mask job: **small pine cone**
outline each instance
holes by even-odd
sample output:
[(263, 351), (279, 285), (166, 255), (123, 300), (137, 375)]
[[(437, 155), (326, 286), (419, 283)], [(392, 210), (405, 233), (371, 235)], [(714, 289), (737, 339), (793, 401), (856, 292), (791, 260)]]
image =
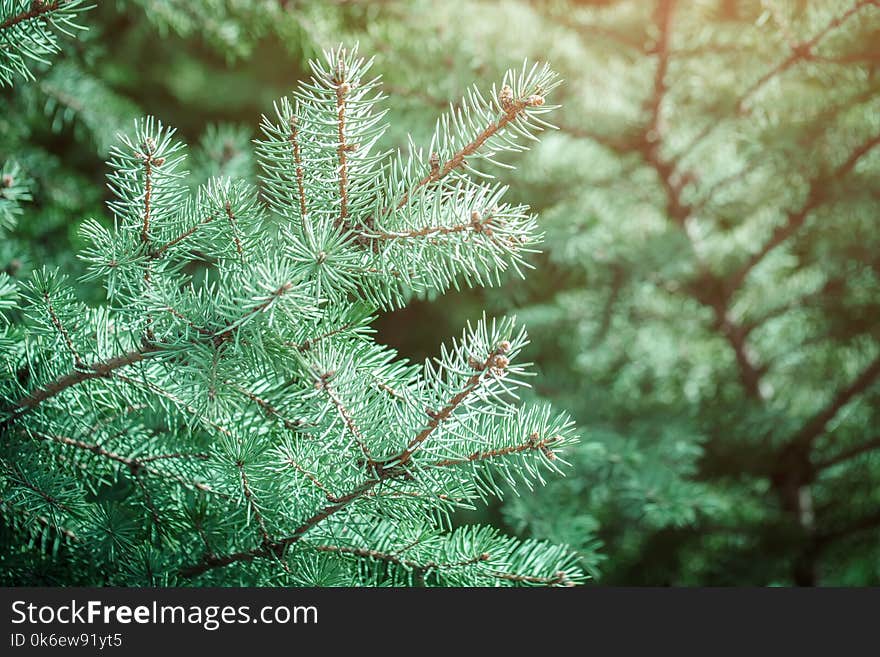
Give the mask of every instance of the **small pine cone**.
[(504, 85), (500, 91), (498, 98), (501, 106), (503, 110), (508, 111), (514, 106), (514, 100), (513, 91), (509, 85)]
[(472, 356), (468, 356), (468, 365), (473, 369), (477, 371), (482, 371), (484, 368), (484, 364)]
[(471, 225), (475, 232), (479, 233), (484, 230), (484, 221), (482, 215), (478, 211), (474, 210), (471, 214)]
[(159, 157), (161, 158), (156, 158), (152, 160), (152, 164), (156, 166), (161, 166), (166, 162), (165, 158)]
[(14, 182), (12, 175), (8, 174), (2, 175), (2, 187), (9, 188), (13, 186)]
[(505, 355), (497, 354), (492, 360), (492, 367), (497, 370), (502, 372), (506, 369), (509, 364), (509, 360)]
[(351, 89), (351, 85), (347, 82), (343, 82), (339, 84), (338, 89), (339, 93), (344, 95), (345, 94), (349, 93)]
[(497, 350), (498, 354), (504, 354), (508, 353), (511, 347), (511, 343), (507, 340), (503, 340), (498, 343)]
[(528, 97), (526, 101), (526, 105), (532, 107), (536, 107), (544, 105), (545, 100), (543, 96), (535, 94)]
[(440, 157), (438, 153), (432, 152), (429, 160), (431, 177), (435, 178), (439, 175), (440, 167)]

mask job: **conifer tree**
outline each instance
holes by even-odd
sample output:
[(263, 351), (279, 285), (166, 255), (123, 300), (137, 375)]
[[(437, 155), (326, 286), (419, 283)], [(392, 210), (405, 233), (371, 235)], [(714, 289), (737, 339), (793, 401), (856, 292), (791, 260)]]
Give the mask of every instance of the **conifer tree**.
[(84, 28), (78, 21), (80, 15), (86, 8), (84, 0), (3, 0), (0, 4), (0, 37), (3, 47), (0, 53), (0, 86), (10, 86), (16, 77), (33, 79), (32, 64), (39, 62), (44, 63), (60, 50), (59, 37), (63, 36), (72, 37)]
[(551, 59), (567, 82), (560, 96), (559, 132), (544, 140), (515, 173), (496, 172), (540, 209), (548, 230), (547, 258), (526, 284), (475, 297), (484, 308), (518, 307), (538, 344), (536, 392), (572, 410), (585, 439), (574, 457), (576, 473), (506, 507), (508, 521), (517, 529), (579, 545), (585, 563), (603, 573), (605, 582), (669, 584), (878, 583), (880, 444), (877, 439), (880, 324), (877, 227), (880, 135), (877, 76), (880, 6), (869, 0), (815, 2), (565, 0), (558, 2), (465, 3), (414, 12), (374, 30), (379, 41), (410, 34), (378, 67), (419, 126), (455, 87), (477, 74), (490, 76), (516, 58), (538, 53)]
[(413, 291), (443, 292), (452, 286), (497, 284), (507, 269), (520, 270), (542, 235), (525, 206), (504, 202), (505, 187), (469, 175), (505, 152), (520, 150), (542, 130), (556, 78), (547, 67), (523, 65), (489, 93), (471, 89), (459, 110), (442, 116), (428, 150), (388, 153), (375, 148), (385, 128), (378, 83), (356, 51), (337, 47), (312, 66), (312, 77), (264, 118), (259, 143), (260, 187), (246, 180), (213, 177), (193, 192), (187, 184), (184, 146), (169, 128), (150, 116), (140, 120), (109, 152), (112, 227), (93, 219), (84, 224), (86, 279), (101, 282), (107, 301), (95, 306), (79, 301), (63, 272), (44, 266), (25, 282), (2, 281), (1, 493), (7, 548), (0, 560), (4, 582), (33, 583), (34, 572), (51, 581), (110, 584), (462, 585), (572, 585), (584, 579), (572, 552), (544, 541), (512, 539), (487, 526), (449, 527), (450, 511), (500, 493), (504, 486), (531, 486), (558, 468), (573, 436), (569, 418), (545, 406), (517, 403), (528, 370), (519, 358), (528, 338), (512, 319), (481, 319), (421, 368), (402, 359), (370, 337), (373, 315), (402, 305)]
[[(509, 529), (577, 547), (581, 566), (611, 583), (877, 583), (877, 416), (876, 230), (876, 75), (879, 9), (872, 1), (708, 0), (692, 3), (625, 0), (596, 0), (339, 3), (209, 2), (117, 0), (83, 15), (92, 28), (47, 65), (28, 63), (37, 80), (0, 93), (0, 162), (10, 186), (0, 192), (0, 223), (21, 218), (0, 243), (0, 269), (24, 280), (46, 260), (78, 274), (83, 265), (70, 257), (81, 217), (99, 214), (100, 186), (76, 157), (108, 150), (118, 128), (158, 99), (193, 143), (208, 120), (251, 121), (274, 96), (272, 74), (298, 75), (298, 58), (344, 39), (374, 52), (395, 121), (377, 140), (377, 150), (430, 143), (436, 115), (476, 79), (493, 81), (525, 57), (550, 59), (568, 82), (553, 95), (563, 106), (553, 121), (562, 129), (542, 139), (512, 173), (484, 159), (481, 169), (512, 185), (505, 197), (539, 209), (549, 249), (529, 259), (540, 266), (524, 282), (461, 291), (377, 317), (378, 340), (400, 345), (404, 353), (433, 353), (437, 341), (485, 308), (496, 315), (515, 309), (531, 330), (536, 367), (535, 392), (521, 391), (528, 404), (549, 400), (574, 412), (582, 444), (569, 455), (575, 471), (528, 495), (509, 497), (502, 510)], [(195, 191), (213, 176), (249, 181), (255, 176), (247, 126), (220, 125), (204, 131), (183, 184)], [(93, 306), (103, 298), (98, 278), (67, 281)], [(430, 284), (398, 289), (405, 297), (436, 296)], [(0, 299), (10, 309), (18, 284), (4, 279)], [(185, 271), (199, 277), (206, 265), (188, 261)], [(755, 258), (743, 281), (735, 276)]]
[[(274, 1), (250, 0), (235, 3), (119, 0), (99, 3), (8, 0), (0, 4), (0, 150), (0, 166), (17, 167), (19, 180), (26, 181), (35, 202), (27, 206), (17, 230), (0, 243), (0, 269), (24, 278), (47, 259), (78, 275), (82, 264), (73, 256), (82, 245), (78, 229), (83, 218), (99, 214), (106, 196), (99, 181), (106, 158), (118, 132), (128, 130), (134, 118), (149, 113), (171, 117), (194, 147), (189, 182), (195, 187), (217, 173), (233, 177), (254, 176), (249, 142), (258, 126), (252, 119), (306, 71), (305, 60), (337, 42), (340, 22), (357, 20), (361, 7), (310, 2), (298, 4), (295, 12)], [(96, 302), (102, 297), (96, 285), (79, 285), (78, 293)], [(216, 90), (224, 89), (219, 101)]]

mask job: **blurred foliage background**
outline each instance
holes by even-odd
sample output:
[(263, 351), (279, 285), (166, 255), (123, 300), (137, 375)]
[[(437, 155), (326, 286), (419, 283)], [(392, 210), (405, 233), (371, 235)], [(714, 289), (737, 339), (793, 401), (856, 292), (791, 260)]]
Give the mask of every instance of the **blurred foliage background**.
[[(487, 1), (101, 0), (81, 20), (88, 30), (66, 39), (51, 65), (33, 65), (34, 81), (0, 89), (0, 156), (7, 199), (23, 183), (32, 198), (0, 241), (0, 269), (17, 278), (48, 262), (77, 275), (78, 226), (89, 217), (107, 217), (104, 156), (116, 133), (141, 114), (154, 114), (198, 148), (190, 164), (199, 182), (212, 175), (256, 176), (250, 149), (262, 113), (307, 74), (305, 61), (325, 48), (359, 41), (361, 52), (374, 54), (393, 120), (386, 147), (425, 144), (438, 114), (474, 83), (485, 90), (526, 58), (547, 61), (564, 76), (554, 131), (518, 160), (516, 170), (496, 169), (516, 200), (532, 205), (546, 231), (546, 244), (525, 280), (510, 278), (502, 287), (418, 300), (376, 322), (379, 339), (417, 360), (434, 355), (440, 342), (482, 313), (516, 313), (533, 335), (529, 353), (539, 369), (531, 393), (573, 413), (583, 437), (566, 478), (479, 513), (505, 529), (573, 544), (599, 585), (880, 585), (880, 130), (880, 2), (865, 0), (611, 0)], [(80, 297), (97, 301), (101, 290), (82, 284)]]

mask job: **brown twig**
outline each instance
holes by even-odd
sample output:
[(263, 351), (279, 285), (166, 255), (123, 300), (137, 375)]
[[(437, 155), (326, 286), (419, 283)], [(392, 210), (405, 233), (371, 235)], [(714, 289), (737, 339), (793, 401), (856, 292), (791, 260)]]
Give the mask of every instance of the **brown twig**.
[(44, 292), (43, 296), (51, 321), (64, 340), (68, 349), (73, 356), (75, 365), (78, 369), (84, 367), (84, 363), (77, 351), (68, 332), (61, 322), (56, 313), (52, 304), (50, 296), (48, 292)]
[(303, 352), (309, 351), (317, 342), (346, 331), (354, 327), (355, 323), (346, 323), (346, 324), (317, 336), (309, 338), (300, 343), (286, 342), (285, 346), (295, 347), (298, 351)]
[(316, 388), (325, 392), (340, 416), (348, 430), (351, 434), (367, 462), (368, 471), (371, 471), (376, 462), (373, 458), (366, 444), (365, 437), (349, 411), (336, 392), (330, 385), (330, 374), (323, 374), (315, 384)]
[(334, 81), (336, 89), (337, 127), (337, 135), (338, 139), (337, 150), (339, 182), (340, 210), (335, 226), (344, 226), (348, 216), (348, 166), (347, 161), (348, 153), (351, 147), (346, 141), (346, 97), (350, 90), (350, 84), (345, 81), (345, 70), (340, 60)]
[(433, 463), (433, 467), (447, 467), (488, 460), (528, 451), (540, 451), (549, 459), (554, 461), (557, 457), (549, 446), (559, 441), (558, 437), (541, 439), (537, 433), (533, 433), (523, 443), (493, 450), (472, 453), (466, 458), (441, 460)]
[(524, 112), (527, 108), (541, 106), (544, 102), (543, 96), (536, 94), (525, 98), (521, 98), (510, 102), (504, 110), (499, 120), (490, 122), (473, 140), (464, 146), (445, 162), (433, 168), (408, 191), (403, 196), (396, 205), (396, 210), (404, 207), (415, 192), (426, 185), (437, 182), (464, 164), (467, 158), (475, 153), (493, 136), (505, 128)]
[(242, 551), (221, 556), (207, 555), (199, 563), (180, 569), (180, 575), (185, 578), (194, 577), (216, 568), (243, 561), (247, 562), (259, 558), (273, 557), (280, 558), (288, 547), (300, 539), (310, 530), (324, 520), (363, 496), (379, 483), (380, 479), (369, 479), (361, 484), (349, 493), (336, 499), (333, 503), (324, 507), (304, 521), (292, 534), (285, 538), (250, 550)]
[(157, 249), (153, 249), (149, 254), (152, 259), (157, 259), (162, 257), (167, 250), (194, 234), (199, 227), (215, 219), (215, 215), (210, 215), (184, 232), (163, 245)]
[(880, 132), (858, 146), (849, 156), (846, 161), (826, 176), (819, 176), (810, 181), (809, 192), (805, 201), (799, 208), (790, 212), (783, 223), (774, 230), (769, 238), (758, 251), (751, 255), (744, 265), (732, 275), (729, 281), (729, 289), (737, 289), (746, 279), (752, 270), (771, 252), (785, 242), (799, 230), (811, 212), (816, 209), (827, 200), (827, 187), (829, 183), (839, 180), (849, 174), (861, 158), (880, 143)]
[(288, 454), (286, 457), (285, 462), (295, 469), (298, 472), (304, 476), (322, 492), (330, 502), (338, 502), (339, 498), (332, 493), (328, 488), (317, 479), (317, 477), (297, 462)]
[(487, 561), (491, 558), (489, 554), (483, 553), (458, 562), (446, 563), (429, 562), (423, 563), (401, 558), (399, 556), (371, 549), (329, 545), (317, 545), (312, 548), (319, 552), (344, 554), (386, 562), (425, 574), (435, 570), (447, 570), (465, 567)]
[[(864, 7), (869, 5), (880, 6), (879, 0), (859, 0), (842, 14), (834, 18), (813, 37), (796, 45), (790, 55), (770, 69), (744, 91), (731, 105), (735, 114), (742, 114), (749, 99), (761, 88), (774, 78), (783, 73), (799, 62), (814, 58), (813, 51), (831, 30), (839, 26)], [(712, 121), (693, 137), (679, 152), (676, 158), (677, 162), (682, 162), (695, 148), (721, 125), (722, 121)]]
[(304, 420), (299, 420), (293, 421), (283, 417), (278, 409), (265, 399), (254, 393), (236, 384), (231, 379), (224, 382), (231, 386), (259, 406), (267, 416), (274, 418), (280, 421), (287, 430), (295, 431), (307, 424)]
[(204, 336), (212, 336), (213, 332), (206, 328), (198, 325), (180, 312), (170, 306), (166, 305), (162, 307), (162, 308), (173, 316), (187, 325), (198, 333)]
[(289, 137), (289, 141), (291, 145), (294, 159), (297, 184), (301, 216), (301, 220), (305, 221), (307, 216), (307, 207), (306, 196), (304, 186), (304, 175), (301, 157), (301, 152), (299, 142), (299, 131), (297, 123), (297, 117), (291, 116), (289, 122), (291, 130)]
[(62, 4), (62, 0), (55, 0), (49, 1), (43, 0), (39, 0), (31, 3), (29, 9), (16, 15), (11, 16), (0, 24), (0, 31), (8, 29), (20, 23), (37, 18), (40, 18), (53, 11), (57, 10)]
[(840, 452), (834, 456), (818, 462), (814, 465), (814, 469), (818, 471), (830, 468), (843, 462), (847, 461), (874, 450), (880, 449), (880, 436), (877, 437)]
[(233, 238), (239, 258), (243, 258), (243, 249), (242, 244), (239, 238), (236, 223), (236, 219), (229, 200), (226, 200), (225, 205), (225, 214), (230, 225)]
[(494, 577), (519, 583), (527, 583), (551, 586), (557, 585), (562, 586), (571, 587), (575, 585), (562, 570), (553, 576), (547, 577), (524, 575), (519, 574), (498, 572), (492, 573)]
[(214, 333), (213, 338), (216, 345), (224, 341), (229, 339), (232, 335), (242, 324), (252, 317), (266, 310), (278, 299), (293, 288), (293, 284), (288, 282), (283, 284), (273, 291), (268, 298), (253, 307), (243, 315), (234, 323), (221, 331)]
[(738, 99), (736, 103), (736, 109), (738, 113), (743, 113), (749, 100), (754, 94), (771, 80), (789, 69), (797, 63), (813, 59), (813, 50), (825, 37), (830, 32), (840, 26), (864, 7), (869, 5), (880, 6), (877, 0), (858, 0), (847, 10), (843, 14), (833, 17), (830, 22), (811, 38), (801, 42), (790, 44), (791, 52), (788, 56), (754, 82)]
[(124, 465), (135, 475), (140, 472), (145, 472), (154, 476), (174, 479), (183, 485), (192, 487), (208, 493), (216, 493), (213, 489), (201, 483), (189, 481), (175, 474), (161, 471), (149, 466), (145, 460), (125, 456), (108, 450), (98, 444), (86, 442), (64, 436), (59, 436), (40, 433), (33, 434), (44, 440), (69, 446), (79, 450), (88, 451), (101, 457)]
[(394, 463), (392, 470), (396, 470), (407, 464), (415, 452), (433, 433), (444, 421), (450, 417), (461, 404), (468, 397), (479, 387), (487, 372), (497, 369), (503, 369), (507, 366), (506, 349), (499, 347), (495, 347), (485, 360), (476, 367), (476, 371), (466, 382), (462, 390), (452, 397), (440, 411), (431, 413), (429, 422), (408, 444), (401, 454), (393, 459)]
[(442, 236), (460, 233), (475, 233), (490, 236), (494, 233), (492, 227), (497, 225), (497, 220), (493, 215), (482, 216), (478, 211), (472, 211), (470, 222), (448, 226), (429, 226), (398, 232), (392, 232), (377, 230), (362, 233), (366, 238), (374, 240), (390, 240)]
[(16, 402), (14, 407), (17, 413), (34, 408), (43, 402), (57, 395), (70, 387), (92, 379), (109, 377), (117, 369), (140, 362), (152, 354), (160, 350), (159, 345), (151, 344), (146, 344), (135, 350), (130, 351), (105, 361), (101, 361), (88, 365), (85, 370), (80, 369), (72, 371), (39, 388), (32, 391)]
[(245, 498), (254, 516), (258, 523), (263, 542), (267, 544), (271, 542), (263, 517), (256, 503), (255, 497), (250, 487), (248, 479), (244, 469), (244, 465), (242, 461), (238, 461), (236, 465), (240, 473), (240, 477)]
[(837, 393), (830, 403), (813, 416), (805, 425), (789, 439), (788, 445), (807, 450), (823, 432), (828, 424), (838, 413), (841, 409), (855, 397), (868, 389), (880, 376), (880, 356), (876, 356), (868, 365), (852, 382)]

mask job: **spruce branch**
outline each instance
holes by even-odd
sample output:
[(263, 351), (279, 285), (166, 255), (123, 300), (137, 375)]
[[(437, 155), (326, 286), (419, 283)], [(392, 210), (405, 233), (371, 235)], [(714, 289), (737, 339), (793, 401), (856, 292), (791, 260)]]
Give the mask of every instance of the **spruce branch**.
[(252, 392), (236, 384), (231, 379), (224, 382), (231, 386), (243, 395), (258, 405), (263, 412), (268, 416), (280, 421), (285, 428), (291, 431), (296, 431), (309, 423), (304, 420), (290, 420), (283, 416), (281, 412), (267, 400)]
[(30, 66), (35, 63), (48, 63), (49, 57), (61, 51), (58, 41), (59, 34), (72, 38), (86, 28), (76, 22), (80, 14), (93, 7), (80, 0), (1, 0), (0, 5), (0, 50), (0, 86), (12, 86), (15, 77), (35, 78)]
[(880, 143), (880, 134), (876, 134), (864, 141), (850, 152), (846, 160), (828, 174), (814, 177), (809, 183), (809, 189), (806, 199), (800, 207), (788, 213), (784, 221), (772, 231), (771, 235), (757, 251), (750, 255), (746, 262), (730, 276), (729, 283), (730, 289), (736, 289), (740, 287), (752, 271), (774, 250), (786, 242), (799, 231), (811, 213), (828, 201), (828, 193), (829, 187), (849, 174), (862, 158)]
[(11, 477), (19, 484), (37, 495), (52, 507), (58, 510), (74, 516), (77, 512), (69, 506), (62, 500), (47, 492), (30, 481), (25, 473), (21, 471), (21, 467), (14, 467), (9, 465), (4, 461), (0, 461), (0, 467), (7, 476)]
[(318, 390), (322, 390), (330, 400), (343, 421), (345, 426), (358, 446), (366, 460), (368, 470), (372, 469), (375, 462), (367, 446), (363, 433), (354, 420), (351, 414), (342, 401), (337, 393), (329, 383), (333, 376), (329, 373), (324, 373), (318, 376), (315, 386)]
[(565, 572), (561, 571), (553, 575), (544, 577), (511, 573), (494, 573), (492, 576), (513, 582), (547, 586), (559, 586), (570, 587), (576, 585), (568, 577)]
[(856, 378), (837, 393), (828, 405), (823, 408), (813, 416), (794, 434), (788, 439), (786, 448), (809, 449), (825, 430), (829, 422), (834, 419), (843, 407), (875, 383), (880, 376), (880, 356), (876, 356), (859, 374)]
[(153, 188), (153, 180), (152, 176), (153, 166), (158, 166), (164, 162), (164, 158), (153, 159), (156, 151), (156, 142), (151, 138), (147, 138), (144, 143), (141, 150), (135, 150), (135, 157), (143, 161), (144, 171), (144, 186), (142, 224), (140, 236), (141, 242), (148, 246), (150, 239), (149, 235), (151, 215), (151, 204)]
[[(71, 387), (92, 379), (111, 377), (117, 369), (138, 363), (163, 351), (163, 344), (154, 342), (145, 342), (138, 348), (106, 360), (93, 363), (83, 370), (74, 370), (25, 395), (12, 406), (15, 415), (34, 408), (43, 402), (52, 398)], [(183, 319), (201, 334), (209, 338), (214, 345), (218, 346), (233, 338), (237, 330), (250, 319), (264, 312), (278, 299), (293, 288), (293, 284), (285, 283), (275, 290), (265, 299), (254, 306), (229, 325), (218, 331), (212, 331), (206, 328), (196, 326), (172, 308), (165, 307), (171, 314)]]
[[(78, 542), (82, 539), (71, 529), (59, 526), (53, 522), (53, 520), (44, 515), (35, 515), (24, 512), (29, 521), (36, 521), (41, 527), (55, 531), (64, 538), (72, 542)], [(5, 510), (9, 512), (21, 512), (21, 510), (10, 504), (7, 500), (0, 498), (0, 510)]]
[(383, 231), (379, 230), (369, 234), (369, 239), (389, 240), (423, 238), (432, 238), (459, 233), (474, 233), (490, 236), (494, 234), (493, 227), (497, 226), (496, 219), (490, 214), (484, 218), (479, 211), (473, 210), (469, 222), (446, 226), (442, 225), (421, 227), (399, 232)]
[(472, 463), (476, 461), (485, 461), (527, 451), (539, 451), (551, 461), (557, 458), (550, 446), (558, 441), (558, 437), (541, 438), (537, 433), (533, 433), (522, 443), (516, 445), (480, 452), (474, 452), (465, 459), (444, 459), (431, 464), (435, 467), (446, 467)]
[(33, 409), (43, 402), (56, 396), (71, 387), (92, 379), (110, 377), (115, 370), (138, 363), (160, 350), (159, 346), (148, 344), (106, 360), (93, 363), (83, 370), (74, 370), (32, 391), (13, 404), (13, 411), (18, 414), (26, 410)]
[[(814, 50), (826, 37), (866, 7), (870, 6), (879, 7), (877, 0), (856, 0), (850, 7), (841, 14), (832, 17), (824, 27), (811, 37), (794, 45), (790, 54), (763, 74), (737, 97), (730, 106), (734, 116), (743, 115), (747, 110), (749, 101), (764, 87), (772, 80), (792, 68), (799, 63), (813, 59), (815, 55)], [(678, 163), (682, 163), (701, 144), (724, 122), (714, 121), (707, 124), (680, 149), (675, 159)]]
[(475, 154), (493, 137), (514, 121), (529, 108), (539, 107), (544, 104), (544, 96), (535, 92), (527, 97), (513, 99), (511, 87), (505, 85), (499, 93), (497, 102), (501, 105), (502, 113), (498, 120), (489, 122), (480, 133), (454, 153), (451, 157), (441, 164), (437, 155), (433, 153), (429, 165), (431, 170), (397, 201), (396, 208), (398, 210), (404, 207), (412, 196), (422, 187), (438, 182), (466, 163), (467, 158)]
[(243, 258), (243, 248), (241, 240), (238, 233), (238, 229), (236, 225), (236, 219), (230, 201), (226, 200), (224, 207), (225, 213), (230, 226), (237, 253), (238, 253), (239, 258)]
[(670, 56), (669, 51), (669, 41), (675, 4), (675, 0), (657, 0), (654, 16), (654, 21), (659, 33), (658, 39), (653, 51), (657, 58), (657, 62), (653, 82), (653, 92), (649, 100), (649, 109), (650, 117), (646, 131), (648, 141), (655, 141), (659, 138), (662, 115), (662, 106), (667, 90), (667, 74)]
[(842, 450), (835, 455), (815, 463), (814, 468), (817, 472), (828, 469), (875, 450), (880, 449), (880, 435), (847, 449)]
[(471, 360), (471, 367), (476, 371), (467, 380), (464, 387), (451, 398), (443, 408), (436, 412), (429, 411), (430, 421), (407, 445), (400, 455), (393, 460), (391, 465), (385, 467), (398, 467), (405, 466), (415, 452), (437, 429), (444, 421), (451, 417), (456, 410), (480, 385), (486, 376), (503, 376), (509, 362), (507, 355), (510, 349), (510, 343), (505, 341), (496, 346), (483, 361)]
[(403, 567), (409, 570), (416, 571), (424, 577), (432, 571), (439, 570), (447, 570), (457, 568), (463, 568), (486, 561), (490, 560), (491, 556), (485, 552), (470, 558), (452, 563), (441, 563), (431, 562), (421, 563), (402, 558), (397, 555), (384, 553), (377, 550), (329, 545), (317, 545), (312, 548), (319, 552), (326, 552), (339, 554), (352, 555), (357, 557), (386, 562)]
[(215, 215), (209, 215), (180, 234), (158, 247), (149, 252), (149, 256), (153, 259), (157, 259), (161, 258), (171, 249), (184, 241), (193, 235), (201, 226), (215, 220)]
[(199, 563), (179, 570), (181, 577), (188, 578), (195, 577), (213, 569), (225, 567), (237, 562), (246, 561), (263, 558), (277, 558), (283, 555), (285, 550), (291, 545), (301, 539), (306, 533), (331, 516), (365, 495), (375, 486), (380, 483), (380, 479), (369, 479), (348, 493), (335, 498), (332, 503), (324, 507), (308, 518), (289, 536), (277, 541), (267, 543), (257, 548), (233, 553), (221, 556), (208, 555)]
[(92, 453), (98, 456), (123, 465), (134, 475), (143, 472), (160, 477), (173, 479), (186, 486), (210, 493), (214, 492), (210, 487), (198, 482), (187, 481), (175, 474), (156, 469), (148, 465), (149, 461), (145, 461), (139, 458), (125, 456), (106, 449), (100, 445), (65, 436), (42, 434), (36, 433), (36, 437), (46, 441), (57, 443)]
[(753, 351), (747, 343), (747, 331), (731, 318), (728, 308), (731, 292), (739, 288), (735, 285), (729, 285), (711, 270), (700, 253), (689, 231), (688, 220), (694, 215), (698, 208), (683, 199), (685, 177), (676, 178), (677, 160), (665, 160), (660, 154), (665, 142), (662, 127), (662, 115), (664, 100), (667, 93), (667, 74), (670, 55), (669, 42), (675, 5), (674, 0), (658, 0), (655, 8), (654, 19), (659, 35), (654, 52), (657, 58), (651, 96), (647, 100), (649, 118), (643, 133), (640, 151), (644, 160), (656, 173), (666, 198), (666, 213), (685, 237), (697, 263), (699, 277), (692, 293), (695, 299), (712, 310), (715, 326), (734, 352), (742, 386), (749, 396), (756, 400), (761, 398), (760, 380), (764, 369), (756, 363)]
[(808, 61), (816, 57), (814, 50), (833, 30), (838, 29), (867, 6), (880, 7), (880, 3), (876, 0), (856, 0), (850, 7), (840, 14), (835, 16), (813, 36), (800, 42), (792, 42), (793, 37), (789, 36), (789, 46), (792, 52), (775, 66), (766, 72), (740, 95), (735, 104), (737, 113), (742, 114), (745, 110), (751, 98), (763, 87), (774, 78), (784, 73), (792, 67), (801, 62)]
[(38, 0), (34, 2), (30, 2), (29, 8), (17, 14), (7, 17), (0, 25), (0, 30), (6, 30), (20, 23), (44, 16), (46, 14), (56, 10), (62, 2), (59, 0), (46, 1), (42, 0)]
[(163, 305), (162, 309), (168, 312), (175, 318), (183, 322), (187, 326), (199, 334), (206, 337), (213, 338), (214, 334), (211, 330), (197, 324), (191, 319), (185, 316), (183, 313), (168, 305)]
[(325, 495), (328, 501), (332, 502), (336, 502), (339, 498), (332, 493), (316, 476), (292, 458), (289, 452), (284, 454), (284, 464), (288, 465), (301, 474)]
[(142, 388), (148, 390), (157, 396), (169, 400), (178, 408), (187, 414), (190, 419), (198, 420), (224, 436), (231, 436), (232, 432), (227, 428), (219, 424), (192, 405), (183, 400), (181, 397), (150, 381), (142, 378), (137, 378), (129, 377), (117, 372), (113, 375), (114, 379), (125, 383), (134, 388)]
[(271, 538), (267, 530), (265, 522), (256, 502), (255, 496), (249, 484), (245, 470), (243, 461), (239, 460), (235, 464), (239, 471), (240, 475), (242, 489), (250, 511), (252, 513), (258, 524), (263, 543), (267, 544), (271, 542)]
[(31, 181), (26, 175), (20, 164), (13, 160), (5, 161), (0, 171), (0, 238), (7, 231), (12, 229), (16, 225), (18, 216), (22, 214), (23, 210), (22, 203), (30, 201), (32, 197), (30, 189)]
[(52, 323), (62, 337), (67, 347), (74, 359), (75, 366), (78, 368), (83, 368), (84, 364), (72, 341), (69, 333), (60, 320), (54, 308), (48, 291), (44, 291), (43, 298)]
[[(490, 162), (498, 151), (519, 151), (545, 127), (546, 97), (557, 82), (549, 69), (536, 66), (509, 73), (489, 103), (474, 89), (459, 114), (442, 119), (428, 159), (375, 152), (384, 128), (377, 81), (365, 77), (371, 63), (342, 47), (328, 52), (291, 98), (275, 104), (275, 117), (263, 119), (264, 139), (256, 144), (262, 171), (259, 190), (246, 180), (214, 177), (205, 182), (184, 171), (185, 148), (170, 129), (153, 118), (139, 119), (109, 152), (112, 224), (91, 220), (84, 224), (86, 280), (101, 282), (107, 300), (93, 307), (76, 302), (62, 278), (48, 273), (26, 287), (21, 314), (15, 294), (8, 298), (21, 346), (0, 362), (15, 377), (2, 387), (8, 451), (53, 455), (86, 510), (73, 526), (95, 550), (109, 578), (142, 572), (143, 546), (149, 545), (151, 582), (157, 577), (223, 582), (239, 571), (251, 582), (299, 582), (312, 564), (327, 563), (354, 583), (494, 584), (559, 583), (552, 574), (564, 571), (573, 582), (583, 579), (567, 548), (517, 541), (485, 529), (449, 532), (442, 520), (454, 508), (502, 492), (498, 483), (522, 480), (528, 487), (565, 463), (558, 454), (573, 441), (570, 420), (548, 410), (517, 406), (527, 366), (514, 361), (528, 340), (511, 320), (481, 320), (421, 369), (370, 338), (370, 323), (379, 309), (402, 305), (413, 292), (498, 281), (507, 267), (520, 267), (541, 237), (526, 207), (504, 204), (505, 186), (475, 182), (466, 175), (480, 158)], [(101, 507), (85, 493), (114, 480), (119, 499)], [(52, 357), (59, 348), (73, 355), (74, 369)], [(31, 483), (55, 498), (55, 489), (40, 477)], [(392, 566), (386, 570), (366, 567), (371, 560)], [(409, 524), (398, 539), (394, 527), (402, 520)], [(22, 485), (38, 506), (47, 502)], [(59, 527), (71, 515), (59, 508)]]

